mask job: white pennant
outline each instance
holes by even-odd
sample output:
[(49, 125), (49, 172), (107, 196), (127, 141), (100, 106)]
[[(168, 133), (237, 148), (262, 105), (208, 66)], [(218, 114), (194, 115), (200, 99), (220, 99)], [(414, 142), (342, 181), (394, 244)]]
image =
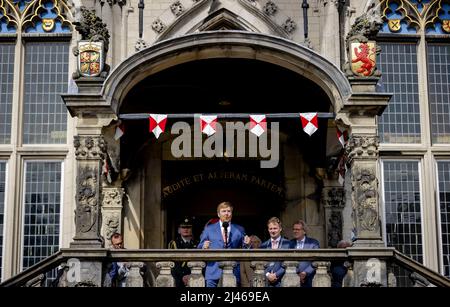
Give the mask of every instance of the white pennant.
[(318, 130), (318, 122), (317, 113), (300, 113), (300, 116), (302, 124), (303, 130), (310, 136), (316, 131)]
[(217, 116), (213, 115), (209, 115), (207, 116), (201, 115), (200, 117), (200, 121), (201, 129), (202, 133), (204, 133), (209, 136), (213, 135), (216, 131), (216, 126)]
[(254, 134), (259, 137), (260, 136), (265, 132), (267, 128), (266, 115), (249, 115), (250, 119), (250, 132)]

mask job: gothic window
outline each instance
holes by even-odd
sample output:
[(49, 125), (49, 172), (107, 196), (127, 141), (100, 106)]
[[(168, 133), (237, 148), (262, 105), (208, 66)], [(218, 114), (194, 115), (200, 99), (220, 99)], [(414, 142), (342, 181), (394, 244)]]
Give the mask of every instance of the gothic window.
[(14, 51), (14, 44), (10, 43), (0, 43), (0, 144), (9, 144), (11, 141), (11, 126), (12, 104), (13, 89), (14, 69), (14, 58), (15, 60)]
[[(387, 245), (394, 247), (401, 252), (419, 262), (423, 262), (423, 256), (421, 202), (420, 184), (419, 165), (419, 161), (401, 161), (386, 160), (382, 161), (383, 169), (384, 193), (385, 228), (386, 240)], [(400, 286), (405, 286), (409, 285), (409, 279), (406, 272), (396, 267), (394, 273)]]
[(417, 62), (417, 45), (414, 43), (378, 43), (381, 47), (382, 51), (379, 57), (379, 65), (382, 72), (383, 73), (379, 84), (384, 92), (394, 93), (387, 108), (379, 120), (379, 134), (381, 142), (392, 143), (420, 143), (421, 137), (419, 99)]
[(6, 162), (2, 161), (0, 161), (0, 281), (2, 280), (3, 258), (4, 233), (4, 224), (5, 204), (5, 195), (6, 173)]
[[(449, 78), (450, 48), (448, 41), (450, 34), (450, 1), (446, 0), (427, 1), (423, 0), (383, 0), (381, 8), (384, 23), (379, 35), (379, 41), (382, 51), (379, 57), (379, 63), (383, 75), (379, 84), (380, 91), (390, 92), (394, 94), (386, 110), (379, 119), (379, 135), (382, 143), (410, 143), (419, 144), (427, 141), (428, 136), (422, 133), (428, 130), (423, 125), (430, 125), (432, 143), (450, 143), (450, 126), (449, 122), (450, 96)], [(422, 90), (418, 84), (428, 87), (428, 97), (419, 95)], [(425, 62), (427, 66), (427, 74), (422, 73), (418, 67)], [(423, 117), (428, 103), (430, 112), (429, 118)]]
[(25, 269), (58, 251), (60, 242), (60, 223), (61, 201), (61, 190), (62, 162), (27, 161), (25, 164), (24, 199), (23, 209), (24, 215), (23, 219), (24, 223), (23, 228), (23, 247), (22, 268)]
[[(23, 230), (19, 238), (14, 237), (10, 248), (3, 251), (12, 257), (14, 250), (21, 250), (21, 269), (27, 268), (58, 250), (60, 243), (60, 215), (62, 192), (62, 162), (65, 158), (69, 147), (67, 133), (67, 110), (59, 94), (68, 92), (70, 49), (73, 27), (69, 20), (72, 16), (65, 0), (0, 0), (0, 222), (0, 230), (7, 229), (9, 233), (16, 233), (15, 228), (19, 227)], [(3, 222), (3, 206), (5, 193), (16, 199), (23, 199), (12, 212), (18, 212)], [(8, 182), (24, 182), (18, 187), (10, 186), (5, 192), (4, 176), (6, 164), (2, 160), (17, 161), (9, 165), (14, 168), (8, 173)], [(11, 268), (12, 273), (16, 273), (14, 268)], [(0, 251), (2, 245), (0, 236)]]
[(27, 42), (25, 46), (25, 69), (24, 94), (23, 131), (23, 144), (51, 144), (66, 143), (67, 121), (67, 110), (61, 98), (60, 93), (67, 92), (68, 76), (69, 42)]
[(450, 278), (450, 161), (437, 161), (438, 181), (439, 181), (438, 190), (439, 212), (440, 227), (441, 247), (440, 253), (442, 274), (449, 278)]

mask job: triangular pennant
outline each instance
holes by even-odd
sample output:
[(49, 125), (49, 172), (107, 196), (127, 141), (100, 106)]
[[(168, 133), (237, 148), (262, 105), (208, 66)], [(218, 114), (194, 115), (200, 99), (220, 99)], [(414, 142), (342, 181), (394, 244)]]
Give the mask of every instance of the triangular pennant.
[(341, 143), (342, 147), (344, 147), (348, 140), (348, 134), (347, 130), (341, 130), (338, 126), (337, 129), (337, 136), (340, 143)]
[(124, 124), (123, 123), (117, 126), (116, 127), (114, 138), (115, 140), (119, 140), (124, 134), (125, 130)]
[(202, 133), (204, 133), (209, 136), (213, 135), (216, 131), (216, 128), (217, 116), (213, 115), (209, 115), (207, 116), (201, 115), (200, 118), (200, 124)]
[(302, 127), (305, 132), (306, 133), (311, 136), (318, 128), (318, 118), (317, 113), (300, 113), (301, 123), (302, 121)]
[(108, 160), (107, 158), (103, 160), (103, 162), (102, 171), (106, 178), (109, 183), (112, 183), (111, 173), (110, 170)]
[(153, 133), (157, 139), (158, 139), (161, 133), (164, 132), (167, 120), (167, 115), (165, 114), (150, 114), (149, 117), (149, 131)]
[(250, 117), (250, 132), (254, 134), (259, 137), (261, 135), (265, 132), (267, 128), (266, 115), (249, 115)]
[(347, 168), (345, 156), (342, 156), (339, 162), (338, 167), (338, 180), (341, 185), (343, 185), (344, 184)]

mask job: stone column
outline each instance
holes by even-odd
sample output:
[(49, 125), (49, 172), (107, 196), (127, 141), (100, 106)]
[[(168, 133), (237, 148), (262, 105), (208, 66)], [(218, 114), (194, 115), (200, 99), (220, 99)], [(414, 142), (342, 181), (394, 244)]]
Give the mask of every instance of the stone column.
[(299, 263), (298, 261), (284, 261), (283, 263), (283, 267), (287, 268), (286, 269), (285, 273), (282, 279), (281, 284), (282, 287), (300, 287), (300, 278), (296, 271)]
[(343, 187), (335, 186), (326, 186), (327, 181), (324, 181), (325, 186), (322, 191), (322, 202), (324, 206), (325, 210), (326, 229), (327, 237), (327, 247), (337, 247), (338, 242), (343, 239), (343, 217), (342, 212), (345, 205), (345, 195)]
[(100, 236), (100, 215), (101, 191), (101, 178), (102, 162), (106, 154), (106, 143), (101, 135), (78, 135), (74, 137), (74, 143), (77, 166), (75, 225), (75, 236), (70, 246), (73, 248), (97, 248), (102, 247), (102, 240)]
[(174, 262), (168, 261), (164, 261), (162, 262), (157, 262), (156, 265), (157, 268), (160, 269), (160, 273), (156, 279), (156, 287), (175, 287), (175, 281), (172, 275), (171, 270), (174, 266)]
[(361, 135), (353, 133), (346, 147), (347, 159), (347, 163), (350, 167), (351, 175), (352, 194), (351, 198), (352, 202), (352, 212), (354, 227), (356, 234), (356, 245), (375, 246), (383, 246), (380, 225), (380, 218), (379, 197), (378, 193), (379, 187), (379, 182), (377, 174), (378, 147), (379, 143), (377, 135)]
[(314, 262), (313, 265), (316, 269), (316, 273), (313, 279), (312, 286), (315, 287), (331, 287), (331, 279), (329, 273), (328, 275), (328, 270), (330, 266), (330, 262), (322, 261), (317, 261), (319, 262)]
[(102, 216), (102, 221), (101, 234), (105, 240), (105, 247), (110, 247), (111, 243), (110, 241), (111, 237), (114, 233), (122, 233), (122, 201), (124, 193), (124, 189), (119, 187), (108, 188), (102, 187), (102, 194), (103, 196), (101, 212)]
[(269, 262), (265, 261), (252, 261), (251, 264), (251, 268), (255, 269), (254, 270), (254, 274), (252, 282), (252, 287), (265, 287), (266, 285), (265, 268)]
[(205, 262), (201, 261), (193, 261), (187, 263), (188, 267), (191, 268), (191, 273), (188, 280), (188, 287), (205, 287), (205, 279), (202, 272), (203, 268), (206, 266)]
[(219, 287), (235, 287), (237, 286), (237, 282), (236, 277), (233, 272), (234, 267), (236, 267), (237, 263), (236, 261), (223, 261), (219, 262), (219, 267), (221, 267), (223, 271), (221, 278), (219, 282)]

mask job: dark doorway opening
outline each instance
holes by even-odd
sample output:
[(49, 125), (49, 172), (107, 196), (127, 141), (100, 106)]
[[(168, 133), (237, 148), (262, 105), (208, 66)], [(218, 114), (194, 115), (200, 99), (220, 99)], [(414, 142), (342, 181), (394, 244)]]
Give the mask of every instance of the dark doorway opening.
[(211, 218), (217, 217), (216, 210), (217, 205), (225, 200), (232, 203), (234, 207), (232, 222), (239, 224), (245, 228), (248, 235), (256, 234), (263, 240), (267, 238), (266, 223), (270, 217), (279, 215), (284, 203), (284, 179), (282, 167), (270, 169), (262, 169), (258, 160), (225, 160), (216, 159), (212, 160), (182, 161), (163, 161), (162, 170), (162, 202), (167, 214), (167, 242), (177, 235), (177, 223), (186, 216), (194, 220), (193, 227), (194, 236), (199, 239), (205, 225)]

